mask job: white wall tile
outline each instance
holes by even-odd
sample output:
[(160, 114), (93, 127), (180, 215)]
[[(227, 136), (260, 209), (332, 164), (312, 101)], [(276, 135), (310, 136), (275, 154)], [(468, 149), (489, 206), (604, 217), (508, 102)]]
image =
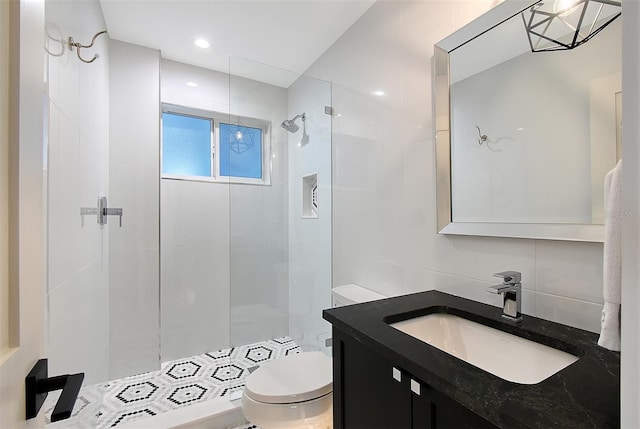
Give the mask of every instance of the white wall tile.
[(333, 271), (332, 276), (332, 287), (338, 286), (352, 282), (354, 283), (356, 278), (356, 268), (358, 256), (347, 252), (342, 252), (334, 248), (332, 260)]
[(489, 283), (467, 278), (454, 277), (454, 285), (453, 290), (455, 295), (498, 307), (502, 307), (502, 295), (494, 294), (486, 291), (488, 287), (492, 286), (492, 283)]
[[(164, 59), (161, 63), (162, 75), (161, 89), (162, 95), (162, 102), (172, 104), (223, 113), (229, 113), (229, 74), (204, 69)], [(192, 82), (198, 84), (196, 88), (187, 87), (186, 82)]]
[(159, 181), (157, 165), (152, 167), (110, 162), (110, 190), (108, 201), (109, 207), (123, 208), (122, 228), (119, 227), (119, 218), (115, 216), (109, 216), (107, 221), (110, 228), (111, 250), (134, 247), (153, 248), (158, 248), (159, 214)]
[(522, 313), (526, 315), (530, 315), (537, 316), (536, 303), (536, 293), (525, 289), (523, 289), (522, 294), (522, 304), (521, 302), (522, 309)]
[(536, 281), (535, 260), (535, 244), (534, 240), (456, 236), (455, 241), (455, 269), (454, 274), (457, 276), (482, 280), (486, 282), (501, 283), (501, 279), (493, 277), (494, 273), (505, 271), (517, 271), (522, 273), (522, 283), (524, 288), (535, 290)]
[(380, 293), (386, 296), (394, 296), (403, 294), (403, 266), (395, 263), (374, 260), (367, 258), (360, 258), (357, 265), (358, 270), (357, 277), (358, 279), (355, 283)]
[(159, 314), (159, 260), (158, 249), (134, 248), (128, 249), (118, 249), (109, 253), (109, 304), (110, 308), (109, 327), (110, 379), (118, 378), (159, 369), (159, 349), (158, 336), (160, 315)]
[(161, 187), (161, 334), (161, 360), (166, 361), (229, 347), (230, 324), (229, 269), (230, 260), (229, 249), (229, 185), (186, 181), (162, 180)]
[(108, 339), (109, 307), (107, 278), (108, 266), (104, 266), (99, 259), (77, 271), (73, 276), (53, 290), (48, 296), (49, 302), (48, 345), (49, 371), (54, 374), (85, 372), (85, 384), (94, 384), (108, 380)]
[(159, 369), (159, 341), (158, 337), (160, 297), (159, 282), (160, 261), (159, 224), (159, 78), (160, 56), (158, 51), (112, 40), (110, 44), (109, 127), (109, 207), (123, 208), (122, 227), (120, 229), (117, 217), (109, 217), (108, 222), (110, 255), (110, 376), (116, 378)]
[(405, 294), (431, 290), (437, 290), (448, 293), (454, 293), (454, 277), (450, 275), (439, 272), (431, 271), (405, 265), (403, 268), (402, 293)]
[(603, 243), (581, 243), (554, 241), (536, 241), (536, 273), (537, 291), (548, 294), (567, 297), (595, 303), (603, 303), (603, 286), (602, 282), (603, 270)]
[(399, 228), (402, 234), (404, 254), (401, 260), (407, 264), (425, 269), (449, 273), (453, 273), (454, 249), (454, 240), (452, 236), (438, 235), (436, 230), (437, 224), (433, 208), (435, 199), (435, 188), (432, 186), (433, 182), (423, 175), (425, 168), (430, 168), (433, 164), (433, 148), (431, 139), (404, 145), (403, 166), (402, 170), (404, 195), (402, 213), (402, 217), (399, 222)]
[(78, 263), (77, 243), (80, 226), (79, 208), (83, 206), (81, 201), (78, 201), (79, 189), (79, 153), (78, 149), (79, 139), (78, 133), (66, 116), (55, 105), (50, 103), (50, 112), (49, 158), (48, 171), (49, 195), (48, 207), (49, 259), (49, 289), (57, 286), (77, 272), (83, 266)]
[(600, 332), (600, 321), (602, 309), (602, 305), (558, 296), (536, 293), (536, 316), (541, 318), (598, 333)]
[[(85, 372), (87, 384), (108, 380), (108, 335), (109, 331), (108, 280), (108, 231), (96, 224), (96, 216), (85, 216), (85, 225), (81, 226), (80, 207), (96, 207), (97, 197), (108, 194), (108, 129), (109, 113), (108, 80), (109, 58), (104, 39), (95, 44), (101, 58), (88, 68), (77, 57), (60, 43), (50, 40), (49, 49), (53, 52), (60, 52), (60, 56), (47, 55), (47, 74), (46, 78), (49, 109), (48, 156), (46, 167), (48, 189), (47, 202), (47, 284), (48, 314), (47, 351), (52, 373)], [(46, 0), (45, 5), (46, 28), (51, 36), (63, 39), (71, 35), (78, 40), (90, 40), (96, 29), (104, 28), (104, 20), (97, 2), (72, 3)]]
[(210, 246), (214, 244), (220, 248), (227, 250), (229, 243), (229, 188), (227, 184), (171, 180), (163, 179), (161, 183), (161, 234), (162, 246), (184, 246), (195, 247)]
[[(161, 265), (162, 269), (161, 310), (161, 358), (163, 362), (227, 348), (229, 344), (229, 322), (230, 318), (229, 279), (223, 274), (228, 271), (229, 262), (227, 249), (221, 250), (212, 246), (179, 246), (163, 245)], [(216, 243), (215, 237), (210, 237), (211, 243)]]

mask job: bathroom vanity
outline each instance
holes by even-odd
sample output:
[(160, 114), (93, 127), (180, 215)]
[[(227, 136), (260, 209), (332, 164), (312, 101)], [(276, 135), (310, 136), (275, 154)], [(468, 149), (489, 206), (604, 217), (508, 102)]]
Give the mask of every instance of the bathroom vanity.
[[(620, 426), (620, 355), (597, 346), (596, 334), (526, 315), (521, 323), (506, 322), (501, 316), (502, 309), (436, 291), (429, 291), (323, 311), (323, 317), (333, 325), (334, 429), (381, 428), (550, 428), (555, 427), (612, 428)], [(506, 380), (469, 363), (396, 328), (391, 324), (435, 313), (458, 317), (565, 352), (579, 359), (536, 384), (524, 384)], [(499, 346), (487, 346), (489, 354), (504, 359)], [(516, 370), (527, 373), (534, 365), (514, 362)], [(511, 353), (506, 361), (519, 359)]]

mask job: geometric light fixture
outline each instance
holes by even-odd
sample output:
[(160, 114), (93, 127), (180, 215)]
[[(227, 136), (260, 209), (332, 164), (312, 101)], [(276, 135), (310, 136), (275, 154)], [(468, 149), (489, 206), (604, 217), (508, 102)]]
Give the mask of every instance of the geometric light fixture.
[(254, 138), (255, 130), (251, 128), (242, 126), (229, 124), (228, 133), (230, 149), (234, 152), (241, 154), (246, 151), (252, 148), (255, 144)]
[(535, 4), (527, 11), (521, 13), (529, 41), (532, 52), (564, 50), (572, 49), (585, 43), (621, 15), (621, 1), (615, 0), (544, 0)]

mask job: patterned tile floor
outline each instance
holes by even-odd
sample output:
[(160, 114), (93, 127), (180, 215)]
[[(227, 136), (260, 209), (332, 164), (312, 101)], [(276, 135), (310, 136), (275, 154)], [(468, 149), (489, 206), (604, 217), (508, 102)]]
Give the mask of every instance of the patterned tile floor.
[[(66, 428), (71, 429), (101, 429), (113, 427), (145, 417), (152, 416), (181, 407), (234, 393), (243, 390), (245, 377), (250, 373), (249, 369), (273, 359), (302, 351), (291, 338), (284, 337), (267, 341), (205, 354), (163, 363), (160, 370), (111, 381), (103, 385), (95, 385), (83, 387), (80, 392), (71, 418), (60, 422), (50, 423), (50, 416), (58, 396), (50, 393), (44, 405), (48, 425), (48, 429)], [(241, 428), (251, 428), (255, 426), (249, 425)]]

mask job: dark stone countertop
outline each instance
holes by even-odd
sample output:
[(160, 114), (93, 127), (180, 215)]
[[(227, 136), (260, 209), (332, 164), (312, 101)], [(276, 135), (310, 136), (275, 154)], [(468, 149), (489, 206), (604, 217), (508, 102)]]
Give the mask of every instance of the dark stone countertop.
[[(516, 325), (501, 318), (502, 309), (437, 291), (429, 291), (325, 310), (322, 316), (337, 329), (370, 348), (380, 355), (497, 426), (504, 428), (620, 428), (620, 354), (597, 346), (598, 334), (525, 315), (523, 321)], [(575, 363), (537, 384), (529, 385), (509, 382), (467, 363), (394, 328), (387, 324), (436, 312), (446, 312), (565, 351), (580, 357)]]

